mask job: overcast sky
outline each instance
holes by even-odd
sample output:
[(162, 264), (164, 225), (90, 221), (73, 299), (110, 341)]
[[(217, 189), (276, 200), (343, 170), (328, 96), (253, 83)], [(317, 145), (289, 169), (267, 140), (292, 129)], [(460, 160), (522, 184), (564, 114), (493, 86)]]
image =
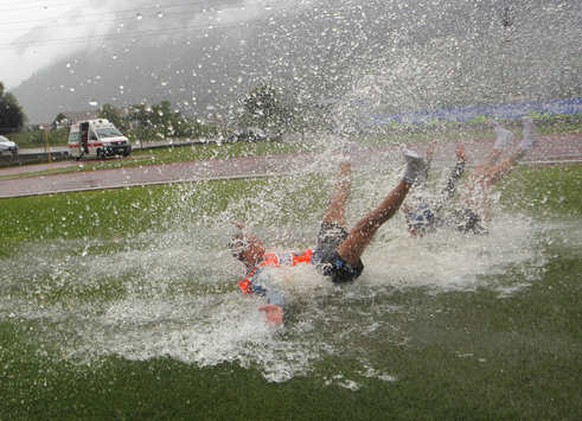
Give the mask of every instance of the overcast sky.
[(68, 1), (60, 0), (20, 0), (16, 3), (12, 0), (0, 0), (0, 79), (8, 89), (14, 88), (21, 82), (31, 76), (34, 72), (57, 59), (69, 54), (76, 49), (83, 47), (79, 39), (86, 36), (90, 33), (83, 25), (75, 24), (71, 18), (75, 10), (88, 10), (89, 1), (83, 0)]
[[(246, 89), (261, 78), (289, 85), (308, 96), (341, 97), (351, 90), (369, 99), (372, 91), (377, 93), (377, 104), (394, 111), (445, 104), (496, 101), (503, 99), (506, 91), (500, 77), (511, 78), (511, 96), (530, 98), (564, 96), (580, 92), (580, 33), (582, 14), (581, 0), (492, 0), (488, 1), (438, 0), (411, 2), (395, 0), (75, 0), (0, 0), (0, 80), (16, 94), (31, 118), (46, 121), (43, 113), (54, 115), (54, 104), (69, 109), (89, 103), (157, 101), (168, 96), (178, 101), (201, 104), (205, 99), (215, 106), (219, 96), (236, 95), (236, 88)], [(499, 16), (507, 4), (515, 5), (515, 22), (510, 44)]]
[(14, 88), (41, 68), (73, 54), (80, 49), (91, 47), (102, 47), (104, 39), (110, 39), (112, 34), (136, 33), (136, 22), (141, 25), (137, 32), (158, 36), (176, 28), (163, 24), (186, 16), (190, 20), (189, 27), (198, 27), (203, 29), (207, 26), (235, 25), (245, 20), (251, 20), (281, 8), (291, 8), (290, 3), (295, 10), (302, 5), (309, 4), (310, 0), (168, 0), (138, 2), (127, 0), (20, 0), (16, 3), (12, 0), (0, 0), (0, 79), (8, 89)]

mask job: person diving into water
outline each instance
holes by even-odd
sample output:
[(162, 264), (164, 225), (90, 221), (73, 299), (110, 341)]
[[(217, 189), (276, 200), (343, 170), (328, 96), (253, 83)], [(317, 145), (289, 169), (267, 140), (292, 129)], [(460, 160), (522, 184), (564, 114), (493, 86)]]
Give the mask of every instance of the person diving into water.
[(266, 297), (267, 303), (258, 309), (265, 312), (268, 323), (273, 326), (282, 325), (284, 316), (285, 306), (285, 298), (268, 279), (265, 269), (269, 267), (295, 266), (301, 264), (311, 264), (324, 276), (330, 279), (335, 284), (341, 284), (353, 281), (362, 274), (364, 267), (361, 257), (377, 231), (382, 225), (395, 215), (417, 178), (424, 170), (426, 163), (418, 154), (408, 150), (404, 155), (406, 162), (405, 172), (401, 180), (384, 198), (377, 207), (367, 214), (348, 231), (345, 213), (351, 189), (351, 162), (347, 159), (341, 162), (337, 179), (317, 237), (315, 247), (301, 252), (279, 253), (267, 252), (263, 242), (255, 235), (245, 232), (243, 224), (237, 223), (238, 231), (231, 240), (229, 247), (234, 257), (243, 263), (246, 269), (246, 277), (239, 281), (239, 286), (244, 294), (256, 294)]

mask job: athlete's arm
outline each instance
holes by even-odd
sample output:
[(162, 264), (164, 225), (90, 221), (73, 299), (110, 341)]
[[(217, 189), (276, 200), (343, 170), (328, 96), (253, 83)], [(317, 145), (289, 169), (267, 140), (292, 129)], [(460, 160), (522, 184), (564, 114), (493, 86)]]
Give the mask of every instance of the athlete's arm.
[[(276, 326), (283, 324), (283, 319), (285, 303), (285, 299), (283, 295), (276, 287), (271, 280), (268, 273), (261, 270), (258, 270), (252, 278), (247, 278), (239, 283), (240, 289), (246, 294), (256, 294), (265, 297), (267, 300), (267, 304), (263, 306), (259, 307), (259, 311), (264, 311), (266, 315), (269, 325)], [(260, 279), (260, 284), (256, 283), (257, 278)]]
[(465, 152), (463, 144), (459, 144), (456, 149), (456, 153), (457, 161), (455, 166), (448, 180), (446, 185), (441, 192), (441, 197), (439, 202), (437, 206), (439, 209), (446, 205), (452, 198), (455, 193), (460, 180), (464, 172), (466, 164), (466, 159)]
[(267, 299), (268, 304), (259, 307), (259, 311), (264, 311), (267, 319), (268, 324), (271, 326), (278, 326), (283, 324), (284, 310), (285, 304), (285, 300), (282, 294), (275, 288), (271, 285), (268, 290), (265, 291), (265, 295)]
[(279, 326), (283, 324), (284, 311), (282, 307), (278, 305), (274, 304), (268, 304), (263, 306), (259, 307), (259, 311), (264, 311), (266, 315), (267, 321), (270, 326)]

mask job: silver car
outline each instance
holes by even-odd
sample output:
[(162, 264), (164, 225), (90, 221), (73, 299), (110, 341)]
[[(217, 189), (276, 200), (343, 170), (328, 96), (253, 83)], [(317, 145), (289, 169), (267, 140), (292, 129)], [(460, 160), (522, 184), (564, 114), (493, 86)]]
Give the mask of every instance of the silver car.
[(268, 139), (268, 137), (264, 131), (259, 128), (250, 127), (240, 130), (238, 130), (231, 134), (225, 141), (226, 143), (230, 143), (242, 141), (256, 142), (257, 141), (263, 141)]
[(5, 154), (16, 155), (18, 151), (18, 147), (15, 142), (11, 141), (5, 137), (0, 135), (0, 156)]

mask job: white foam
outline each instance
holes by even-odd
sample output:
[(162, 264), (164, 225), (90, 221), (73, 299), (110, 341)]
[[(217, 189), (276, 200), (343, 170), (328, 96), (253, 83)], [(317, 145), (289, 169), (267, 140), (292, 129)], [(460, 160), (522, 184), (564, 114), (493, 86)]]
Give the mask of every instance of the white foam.
[(544, 257), (537, 244), (538, 227), (534, 221), (521, 215), (498, 215), (489, 226), (489, 233), (485, 235), (465, 234), (445, 229), (421, 238), (412, 238), (394, 230), (383, 233), (385, 241), (372, 247), (366, 255), (366, 270), (363, 277), (369, 284), (388, 284), (405, 287), (429, 286), (448, 290), (452, 289), (471, 290), (488, 282), (485, 278), (505, 273), (509, 267), (522, 264), (533, 264), (543, 267)]

